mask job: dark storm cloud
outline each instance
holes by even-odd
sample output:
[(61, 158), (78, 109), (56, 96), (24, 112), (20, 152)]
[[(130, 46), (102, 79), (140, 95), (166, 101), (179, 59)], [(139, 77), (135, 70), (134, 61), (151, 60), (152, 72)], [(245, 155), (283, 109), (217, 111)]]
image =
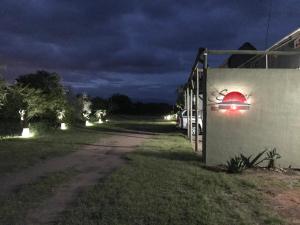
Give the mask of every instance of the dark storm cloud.
[[(156, 92), (164, 91), (170, 100), (174, 95), (169, 90), (172, 86), (174, 94), (176, 85), (184, 82), (192, 64), (198, 47), (206, 47), (216, 49), (231, 49), (238, 48), (244, 41), (250, 41), (259, 48), (264, 48), (266, 24), (270, 0), (233, 0), (229, 1), (217, 0), (187, 0), (183, 1), (161, 0), (131, 0), (123, 1), (119, 0), (103, 1), (91, 0), (87, 1), (77, 0), (1, 0), (0, 17), (0, 63), (7, 66), (5, 73), (6, 78), (13, 79), (16, 75), (40, 69), (56, 71), (62, 75), (65, 82), (79, 88), (89, 88), (88, 92), (102, 94), (109, 93), (118, 88), (119, 92), (123, 91), (133, 96), (139, 96), (141, 92), (148, 98), (156, 96)], [(298, 27), (298, 20), (300, 4), (297, 0), (273, 0), (273, 10), (270, 26), (270, 44)], [(148, 83), (141, 83), (140, 80), (147, 80)]]

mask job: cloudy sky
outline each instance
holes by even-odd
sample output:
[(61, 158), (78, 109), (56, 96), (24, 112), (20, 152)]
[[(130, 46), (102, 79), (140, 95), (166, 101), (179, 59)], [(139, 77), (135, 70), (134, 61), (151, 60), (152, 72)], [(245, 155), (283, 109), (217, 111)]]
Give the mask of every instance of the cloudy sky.
[[(16, 76), (41, 69), (57, 72), (61, 75), (65, 84), (71, 86), (78, 92), (84, 91), (92, 95), (107, 97), (114, 93), (124, 93), (136, 100), (175, 102), (175, 87), (185, 82), (199, 47), (207, 47), (211, 49), (237, 49), (244, 41), (249, 41), (259, 49), (265, 49), (267, 21), (271, 0), (130, 0), (0, 0), (0, 65), (4, 65), (0, 71), (7, 80), (13, 81)], [(300, 0), (273, 0), (270, 24), (269, 41), (270, 45), (300, 26)], [(220, 59), (212, 59), (211, 64), (220, 62)]]

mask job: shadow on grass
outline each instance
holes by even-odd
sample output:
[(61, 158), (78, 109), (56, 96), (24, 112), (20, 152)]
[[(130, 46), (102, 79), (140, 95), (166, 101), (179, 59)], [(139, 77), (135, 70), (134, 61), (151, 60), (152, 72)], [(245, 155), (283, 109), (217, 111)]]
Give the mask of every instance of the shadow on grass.
[(206, 170), (219, 173), (219, 172), (223, 173), (227, 172), (226, 167), (221, 165), (217, 166), (208, 166), (204, 164), (200, 166), (202, 167), (201, 168)]
[(171, 152), (167, 152), (159, 151), (161, 152), (151, 151), (136, 151), (138, 152), (134, 152), (133, 154), (142, 156), (155, 158), (162, 159), (174, 160), (183, 161), (191, 161), (202, 162), (202, 156), (196, 154), (192, 152)]
[[(157, 133), (142, 131), (140, 131), (132, 129), (126, 129), (112, 128), (105, 127), (97, 129), (103, 133), (106, 132), (106, 134), (117, 133), (121, 135), (130, 134), (137, 134), (141, 135), (139, 134), (152, 135), (157, 135)], [(137, 136), (131, 136), (134, 137), (139, 137)]]
[(79, 143), (75, 143), (82, 146), (100, 147), (109, 148), (126, 148), (131, 149), (135, 147), (138, 147), (136, 146), (131, 146), (115, 145), (107, 145), (95, 144)]
[(204, 164), (202, 155), (197, 154), (193, 152), (167, 152), (145, 151), (139, 151), (132, 153), (132, 154), (159, 159), (163, 159), (180, 161), (191, 162), (196, 162), (198, 166), (205, 170), (218, 173), (225, 173), (227, 172), (226, 167), (220, 165), (218, 166), (209, 166)]
[(115, 125), (117, 130), (119, 131), (120, 127), (121, 129), (125, 129), (133, 131), (140, 133), (150, 134), (161, 133), (173, 133), (177, 131), (178, 131), (175, 125), (176, 124), (162, 123), (138, 123), (122, 122), (120, 123), (116, 123)]

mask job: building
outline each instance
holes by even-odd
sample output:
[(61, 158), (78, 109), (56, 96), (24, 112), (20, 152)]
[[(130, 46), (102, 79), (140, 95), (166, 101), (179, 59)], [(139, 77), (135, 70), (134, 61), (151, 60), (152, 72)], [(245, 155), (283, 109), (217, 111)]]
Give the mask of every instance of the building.
[[(202, 146), (204, 162), (208, 165), (214, 165), (225, 164), (227, 160), (237, 155), (242, 154), (246, 156), (255, 155), (265, 149), (271, 149), (275, 148), (282, 157), (278, 162), (278, 166), (285, 167), (300, 168), (300, 103), (299, 99), (300, 93), (300, 29), (298, 29), (276, 43), (265, 51), (250, 50), (244, 47), (255, 47), (247, 44), (240, 50), (215, 50), (203, 49), (198, 53), (196, 62), (188, 81), (186, 93), (198, 93), (204, 97), (200, 104), (203, 104), (203, 129)], [(214, 68), (208, 67), (208, 61), (213, 55), (232, 54), (222, 67)], [(199, 87), (195, 81), (197, 75), (200, 81)]]

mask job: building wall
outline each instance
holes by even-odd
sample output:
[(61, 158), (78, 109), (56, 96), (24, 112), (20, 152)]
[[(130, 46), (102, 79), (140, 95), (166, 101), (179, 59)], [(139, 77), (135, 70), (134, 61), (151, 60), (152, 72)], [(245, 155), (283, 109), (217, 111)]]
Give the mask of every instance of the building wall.
[[(207, 96), (208, 100), (207, 113), (207, 140), (206, 145), (207, 149), (206, 158), (208, 165), (225, 164), (227, 160), (236, 155), (242, 153), (246, 155), (256, 154), (266, 148), (271, 148), (276, 147), (282, 157), (278, 162), (280, 166), (286, 167), (290, 166), (300, 168), (300, 70), (295, 69), (208, 69), (207, 82)], [(213, 111), (210, 107), (221, 97), (220, 92), (225, 89), (232, 91), (237, 91), (250, 96), (247, 100), (251, 103), (250, 110), (240, 113)]]

